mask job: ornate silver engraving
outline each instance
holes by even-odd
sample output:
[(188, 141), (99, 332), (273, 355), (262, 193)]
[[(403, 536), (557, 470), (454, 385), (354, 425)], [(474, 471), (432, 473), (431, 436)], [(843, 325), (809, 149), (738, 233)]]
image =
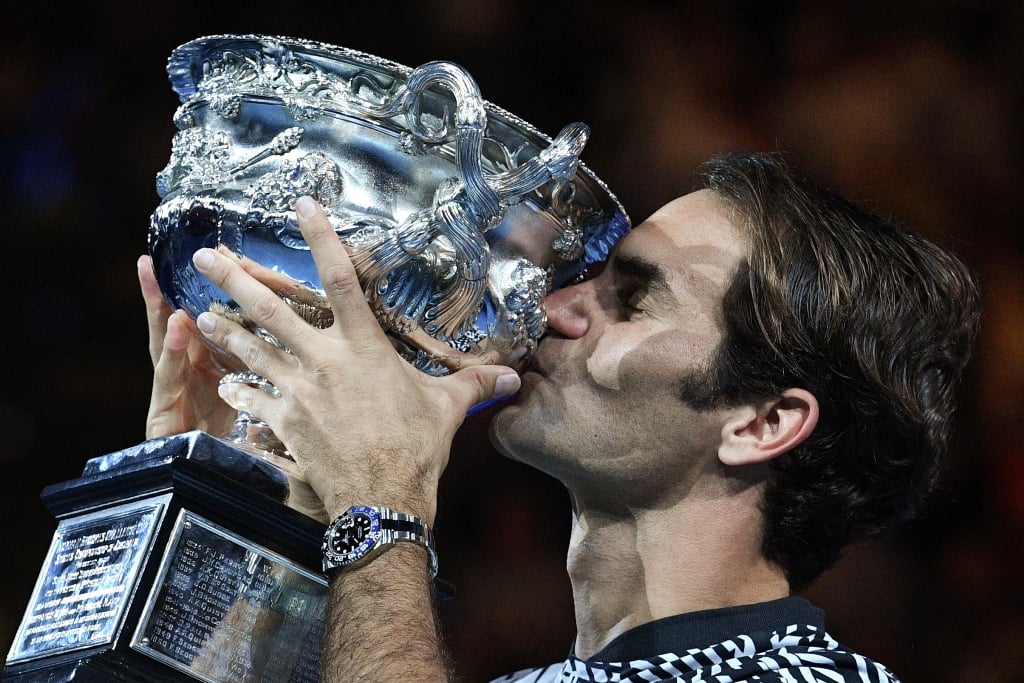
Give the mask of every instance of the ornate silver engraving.
[(261, 176), (242, 192), (250, 199), (250, 208), (271, 212), (288, 212), (294, 200), (303, 195), (312, 196), (328, 209), (339, 202), (343, 194), (344, 184), (341, 172), (336, 163), (324, 154), (315, 152), (303, 156), (295, 160), (287, 159), (275, 169)]

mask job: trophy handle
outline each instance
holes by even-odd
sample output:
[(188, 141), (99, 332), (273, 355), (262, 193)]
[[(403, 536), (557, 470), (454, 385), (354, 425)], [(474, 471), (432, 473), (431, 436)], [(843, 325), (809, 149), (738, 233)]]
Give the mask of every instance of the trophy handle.
[[(444, 341), (458, 338), (475, 317), (487, 289), (491, 255), (484, 233), (500, 223), (508, 206), (553, 181), (558, 187), (553, 196), (572, 191), (572, 179), (591, 130), (583, 123), (569, 124), (540, 154), (519, 165), (507, 157), (510, 170), (488, 174), (484, 168), (484, 145), (487, 133), (487, 110), (475, 80), (461, 67), (451, 62), (430, 62), (413, 70), (405, 83), (385, 105), (371, 112), (375, 115), (404, 113), (410, 136), (421, 146), (454, 142), (458, 177), (438, 187), (431, 209), (415, 213), (395, 229), (373, 231), (350, 243), (354, 265), (381, 326), (406, 338), (420, 327), (430, 336)], [(388, 283), (393, 273), (416, 259), (439, 273), (433, 282)], [(445, 108), (443, 117), (423, 115), (422, 100), (431, 87), (445, 88), (454, 98), (454, 113)], [(578, 258), (582, 251), (581, 235), (570, 223), (554, 245), (560, 256), (569, 260)], [(523, 327), (511, 342), (515, 347), (527, 342), (526, 334), (536, 332)], [(439, 291), (435, 302), (427, 305), (435, 288)], [(539, 312), (540, 292), (535, 305)]]

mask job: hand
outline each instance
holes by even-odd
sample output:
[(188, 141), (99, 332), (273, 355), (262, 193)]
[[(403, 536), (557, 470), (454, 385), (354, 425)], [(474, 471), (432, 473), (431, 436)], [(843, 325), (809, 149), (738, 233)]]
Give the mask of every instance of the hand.
[(146, 438), (166, 436), (197, 429), (219, 436), (228, 434), (237, 412), (218, 396), (218, 382), (227, 371), (217, 362), (209, 346), (200, 338), (194, 323), (185, 311), (172, 311), (162, 294), (155, 278), (151, 256), (142, 256), (138, 261), (138, 276), (147, 314), (149, 333), (149, 350), (154, 369), (153, 385), (146, 427)]
[(235, 408), (260, 416), (283, 442), (333, 518), (355, 503), (389, 506), (433, 522), (438, 481), (446, 465), (451, 442), (468, 409), (481, 401), (518, 390), (520, 380), (511, 368), (494, 365), (471, 366), (446, 377), (430, 377), (400, 359), (369, 308), (345, 248), (319, 206), (309, 197), (296, 201), (299, 226), (315, 260), (334, 320), (330, 326), (319, 330), (307, 324), (282, 301), (280, 282), (273, 290), (229, 256), (210, 249), (199, 250), (193, 259), (198, 270), (240, 304), (255, 324), (267, 330), (291, 351), (283, 351), (222, 316), (206, 312), (196, 320), (200, 331), (279, 389), (279, 399), (257, 388), (239, 384), (221, 386), (221, 396)]

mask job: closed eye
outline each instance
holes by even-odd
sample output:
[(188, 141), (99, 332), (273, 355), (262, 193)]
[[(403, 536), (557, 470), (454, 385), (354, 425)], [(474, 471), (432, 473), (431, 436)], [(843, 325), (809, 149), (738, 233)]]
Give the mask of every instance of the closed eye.
[(646, 308), (644, 303), (650, 292), (668, 292), (667, 282), (662, 270), (657, 264), (635, 256), (617, 255), (613, 262), (616, 286), (616, 301), (619, 309), (627, 319), (644, 313)]
[(627, 319), (645, 312), (642, 306), (645, 293), (644, 288), (632, 287), (627, 287), (618, 289), (616, 296), (619, 309)]

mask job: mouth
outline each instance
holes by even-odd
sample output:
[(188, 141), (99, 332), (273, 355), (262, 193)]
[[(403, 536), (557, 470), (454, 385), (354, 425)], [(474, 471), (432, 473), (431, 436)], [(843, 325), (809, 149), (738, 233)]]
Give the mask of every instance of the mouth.
[(546, 376), (546, 373), (543, 358), (539, 351), (541, 350), (538, 348), (537, 352), (534, 353), (528, 366), (523, 374), (524, 376), (527, 374), (536, 374), (542, 376)]
[(559, 360), (563, 355), (563, 346), (561, 337), (548, 333), (541, 337), (531, 357), (530, 362), (526, 370), (546, 378), (559, 365)]

